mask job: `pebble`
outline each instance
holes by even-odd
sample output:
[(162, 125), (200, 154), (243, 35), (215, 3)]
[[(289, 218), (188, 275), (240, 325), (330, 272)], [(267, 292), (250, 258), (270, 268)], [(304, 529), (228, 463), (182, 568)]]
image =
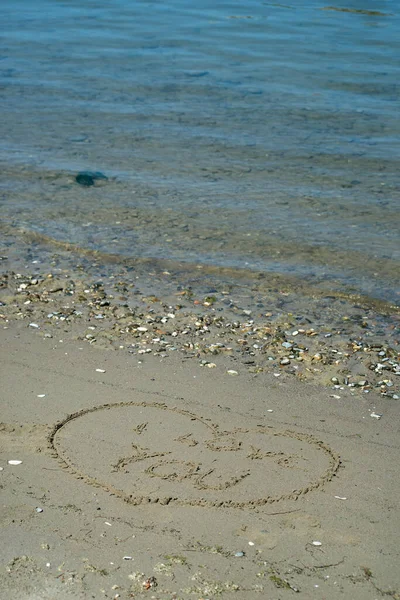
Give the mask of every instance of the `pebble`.
[(30, 322), (29, 327), (35, 328), (39, 328), (39, 325), (35, 323), (31, 323)]
[(286, 365), (290, 364), (290, 359), (289, 359), (285, 357), (281, 359), (280, 364), (282, 365)]
[(9, 460), (8, 463), (10, 465), (16, 466), (22, 464), (22, 461), (20, 460)]
[(241, 551), (237, 551), (239, 552), (235, 552), (234, 556), (237, 557), (244, 557), (245, 555), (245, 553)]
[(100, 172), (82, 171), (76, 175), (75, 179), (77, 183), (83, 186), (89, 187), (94, 185), (96, 180), (102, 179), (103, 180), (107, 180), (107, 178), (104, 174)]
[(293, 347), (293, 346), (294, 345), (289, 342), (283, 342), (282, 345), (284, 348), (289, 349)]
[(314, 541), (313, 540), (312, 545), (316, 546), (320, 546), (323, 544), (319, 541)]
[(96, 372), (102, 373), (104, 373), (107, 372), (103, 369), (98, 368), (97, 367)]
[(238, 375), (238, 372), (235, 370), (228, 370), (227, 373), (231, 375)]
[(36, 506), (35, 510), (37, 513), (41, 513), (43, 512), (43, 508), (37, 507)]

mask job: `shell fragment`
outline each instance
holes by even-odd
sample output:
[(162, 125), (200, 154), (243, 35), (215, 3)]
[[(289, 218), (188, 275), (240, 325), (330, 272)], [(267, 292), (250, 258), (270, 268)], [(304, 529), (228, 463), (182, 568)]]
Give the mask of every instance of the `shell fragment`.
[(379, 419), (384, 415), (373, 412), (371, 412), (370, 416), (373, 418), (380, 420)]

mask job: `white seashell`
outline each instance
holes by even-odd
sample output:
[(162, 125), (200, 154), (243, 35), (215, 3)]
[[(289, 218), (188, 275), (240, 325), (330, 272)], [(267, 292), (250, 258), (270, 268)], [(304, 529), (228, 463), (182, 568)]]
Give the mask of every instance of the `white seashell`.
[(373, 418), (375, 418), (379, 420), (384, 415), (373, 412), (371, 412), (370, 416)]

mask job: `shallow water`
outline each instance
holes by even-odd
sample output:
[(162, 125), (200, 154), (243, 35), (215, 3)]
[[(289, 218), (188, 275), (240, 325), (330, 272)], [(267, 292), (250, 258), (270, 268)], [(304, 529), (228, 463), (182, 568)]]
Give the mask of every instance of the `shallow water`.
[[(398, 300), (399, 266), (399, 187), (398, 183), (399, 135), (399, 8), (395, 0), (365, 0), (360, 11), (359, 2), (347, 0), (344, 12), (336, 2), (329, 7), (322, 1), (297, 0), (293, 5), (250, 0), (246, 2), (192, 3), (175, 0), (165, 2), (119, 1), (53, 2), (47, 1), (3, 0), (0, 7), (3, 37), (0, 55), (0, 77), (2, 88), (2, 133), (0, 145), (3, 233), (12, 234), (15, 253), (23, 232), (36, 234), (35, 258), (55, 240), (73, 244), (76, 255), (89, 250), (98, 250), (105, 261), (111, 254), (125, 260), (149, 258), (170, 260), (172, 265), (184, 262), (229, 270), (229, 277), (274, 273), (294, 276), (312, 285), (358, 293), (392, 302)], [(78, 171), (102, 171), (109, 179), (89, 188), (75, 182)]]

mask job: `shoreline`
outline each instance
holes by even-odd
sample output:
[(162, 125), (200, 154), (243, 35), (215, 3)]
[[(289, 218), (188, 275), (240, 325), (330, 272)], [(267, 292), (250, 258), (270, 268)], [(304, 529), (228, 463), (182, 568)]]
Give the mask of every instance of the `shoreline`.
[(166, 271), (123, 270), (110, 272), (97, 264), (71, 270), (54, 267), (46, 272), (42, 266), (25, 272), (4, 271), (0, 281), (0, 319), (5, 324), (16, 322), (37, 330), (41, 336), (48, 338), (60, 335), (64, 339), (140, 356), (178, 354), (201, 367), (220, 369), (219, 362), (222, 357), (230, 361), (230, 370), (262, 378), (267, 374), (327, 386), (338, 396), (345, 388), (357, 395), (385, 396), (389, 401), (398, 401), (400, 393), (400, 346), (397, 334), (398, 312), (395, 307), (385, 312), (379, 311), (372, 305), (363, 305), (359, 298), (330, 294), (299, 295), (298, 290), (262, 280), (251, 288), (200, 277), (185, 283), (179, 275)]

